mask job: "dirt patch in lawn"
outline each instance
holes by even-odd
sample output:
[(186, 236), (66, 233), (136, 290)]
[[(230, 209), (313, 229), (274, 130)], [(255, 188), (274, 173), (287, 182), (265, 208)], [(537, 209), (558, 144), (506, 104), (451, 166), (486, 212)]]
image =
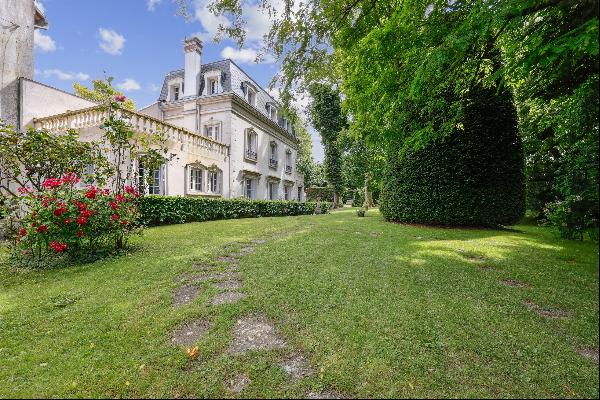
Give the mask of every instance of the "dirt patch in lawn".
[(226, 385), (226, 390), (232, 393), (238, 394), (242, 392), (251, 382), (247, 374), (240, 374), (235, 377), (229, 381), (227, 387)]
[(202, 338), (209, 328), (211, 324), (206, 320), (201, 320), (195, 319), (182, 322), (178, 327), (173, 330), (171, 334), (171, 339), (172, 343), (183, 346), (188, 346), (192, 345)]
[(483, 255), (472, 251), (468, 251), (464, 249), (458, 249), (457, 252), (462, 256), (470, 260), (477, 261), (484, 261), (488, 259)]
[(251, 241), (252, 243), (257, 244), (263, 244), (267, 242), (267, 240), (261, 239), (255, 239)]
[(239, 280), (231, 279), (233, 280), (229, 280), (218, 282), (217, 282), (213, 285), (220, 289), (225, 290), (236, 290), (241, 288), (243, 283)]
[(541, 316), (548, 318), (561, 318), (559, 319), (567, 318), (571, 315), (570, 311), (560, 308), (545, 308), (538, 305), (529, 301), (523, 302), (527, 308)]
[(193, 269), (199, 271), (211, 271), (217, 268), (218, 268), (218, 266), (214, 264), (210, 263), (194, 263), (192, 266)]
[(530, 287), (530, 285), (526, 283), (517, 280), (509, 279), (507, 280), (500, 280), (500, 283), (506, 286), (519, 288)]
[(201, 291), (197, 286), (191, 285), (185, 285), (176, 289), (173, 293), (172, 305), (177, 306), (186, 305), (192, 303)]
[(492, 271), (496, 269), (496, 268), (490, 265), (482, 265), (478, 268), (482, 271)]
[(337, 392), (330, 390), (321, 390), (323, 391), (315, 392), (309, 392), (306, 397), (306, 399), (343, 399), (348, 398)]
[(585, 347), (581, 347), (576, 349), (577, 353), (586, 358), (590, 359), (597, 364), (599, 363), (599, 355), (598, 350), (597, 348)]
[(233, 341), (230, 346), (229, 351), (230, 354), (242, 354), (249, 351), (262, 350), (269, 350), (283, 348), (286, 346), (286, 341), (277, 334), (274, 327), (270, 321), (263, 316), (248, 316), (237, 321), (233, 331)]
[(238, 279), (240, 278), (239, 273), (232, 271), (228, 272), (205, 274), (184, 273), (175, 278), (177, 282), (185, 282), (196, 283), (209, 281), (216, 280), (225, 280)]
[(211, 305), (232, 304), (237, 302), (246, 296), (246, 295), (240, 292), (236, 292), (232, 291), (233, 292), (225, 292), (217, 294), (210, 302)]
[(314, 371), (309, 362), (307, 358), (300, 354), (296, 354), (291, 357), (284, 360), (279, 364), (282, 369), (286, 372), (289, 378), (293, 381), (295, 381), (305, 377), (313, 375)]
[(234, 257), (230, 256), (218, 256), (216, 260), (222, 262), (233, 263), (237, 263), (239, 262), (239, 258)]

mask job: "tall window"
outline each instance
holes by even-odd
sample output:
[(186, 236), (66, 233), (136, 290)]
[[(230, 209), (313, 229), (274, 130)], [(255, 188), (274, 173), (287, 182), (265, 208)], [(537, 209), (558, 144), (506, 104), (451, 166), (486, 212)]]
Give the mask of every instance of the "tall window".
[(257, 158), (257, 136), (256, 132), (252, 129), (248, 129), (246, 132), (246, 146), (245, 157), (248, 159), (252, 160), (256, 160)]
[(201, 192), (203, 189), (203, 170), (200, 168), (189, 167), (189, 189), (192, 191), (196, 191)]
[(292, 154), (290, 150), (288, 149), (286, 152), (286, 162), (285, 169), (287, 173), (291, 173), (292, 171)]
[(284, 187), (284, 199), (287, 200), (291, 200), (291, 195), (292, 197), (291, 191), (292, 187), (287, 185), (285, 186)]
[(139, 180), (138, 185), (140, 190), (146, 194), (155, 194), (157, 195), (162, 194), (161, 186), (162, 178), (162, 167), (155, 170), (149, 170), (145, 168), (143, 162), (139, 162), (138, 167), (138, 178)]
[(211, 124), (205, 125), (205, 136), (212, 139), (219, 141), (221, 141), (221, 133), (220, 129), (221, 125), (218, 123), (213, 123), (215, 124)]
[(214, 77), (216, 78), (209, 78), (208, 81), (208, 86), (209, 94), (217, 94), (218, 92), (218, 78)]
[(209, 170), (207, 174), (207, 178), (208, 192), (215, 194), (221, 193), (220, 180), (220, 172), (217, 170)]
[(175, 101), (179, 100), (180, 94), (180, 89), (179, 85), (173, 85), (171, 86), (172, 96), (172, 100)]
[(249, 178), (245, 178), (243, 184), (244, 182), (244, 196), (249, 199), (253, 199), (255, 196), (255, 183), (254, 179)]
[(278, 198), (278, 183), (274, 182), (268, 182), (268, 199), (271, 200), (277, 200)]
[(297, 189), (297, 200), (300, 201), (302, 200), (302, 187), (299, 186)]
[(273, 168), (277, 168), (278, 163), (277, 144), (276, 142), (272, 141), (270, 144), (270, 153), (269, 166)]
[(256, 91), (252, 88), (248, 86), (247, 89), (246, 99), (248, 102), (250, 104), (254, 106), (255, 105), (256, 95)]

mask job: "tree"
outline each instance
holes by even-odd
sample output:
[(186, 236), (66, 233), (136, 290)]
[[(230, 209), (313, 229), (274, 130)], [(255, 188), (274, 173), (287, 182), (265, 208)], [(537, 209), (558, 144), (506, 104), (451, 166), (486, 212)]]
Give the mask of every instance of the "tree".
[(311, 187), (315, 181), (316, 175), (315, 169), (316, 167), (313, 157), (312, 150), (312, 138), (306, 127), (304, 122), (299, 118), (297, 118), (294, 127), (299, 143), (296, 164), (297, 170), (303, 174), (305, 187)]
[[(73, 84), (73, 87), (76, 95), (85, 99), (102, 104), (115, 99), (117, 97), (124, 96), (122, 92), (116, 90), (112, 85), (113, 77), (109, 77), (105, 80), (97, 79), (92, 81), (92, 88), (89, 88), (77, 82)], [(123, 103), (124, 108), (135, 112), (136, 106), (132, 99), (127, 98)]]
[(334, 188), (334, 207), (340, 206), (340, 196), (344, 188), (344, 182), (342, 172), (342, 163), (340, 146), (338, 139), (341, 133), (347, 126), (347, 119), (341, 108), (341, 101), (339, 92), (327, 85), (323, 84), (314, 84), (310, 89), (312, 100), (309, 111), (311, 122), (313, 126), (320, 134), (324, 148), (325, 155), (324, 164), (324, 170), (328, 183)]

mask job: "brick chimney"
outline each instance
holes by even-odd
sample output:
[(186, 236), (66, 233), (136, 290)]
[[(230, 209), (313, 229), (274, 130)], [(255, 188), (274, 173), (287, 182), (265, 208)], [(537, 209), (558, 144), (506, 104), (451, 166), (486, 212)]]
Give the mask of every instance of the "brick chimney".
[(183, 95), (184, 97), (193, 96), (197, 96), (198, 94), (200, 83), (201, 61), (201, 56), (203, 45), (201, 41), (195, 37), (184, 40), (185, 65), (184, 66), (184, 90)]

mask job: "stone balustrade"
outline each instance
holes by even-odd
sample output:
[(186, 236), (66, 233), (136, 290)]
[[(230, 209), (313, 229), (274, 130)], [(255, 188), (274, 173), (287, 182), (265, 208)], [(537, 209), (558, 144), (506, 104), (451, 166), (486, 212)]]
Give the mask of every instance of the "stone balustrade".
[[(160, 132), (169, 140), (193, 147), (224, 155), (228, 155), (228, 146), (180, 127), (167, 123), (143, 114), (127, 110), (120, 110), (124, 117), (128, 120), (135, 132), (149, 134), (156, 134)], [(46, 129), (51, 132), (67, 131), (69, 129), (76, 129), (76, 130), (100, 126), (108, 115), (108, 111), (98, 106), (85, 109), (77, 110), (51, 116), (33, 119), (34, 127), (39, 128)]]

